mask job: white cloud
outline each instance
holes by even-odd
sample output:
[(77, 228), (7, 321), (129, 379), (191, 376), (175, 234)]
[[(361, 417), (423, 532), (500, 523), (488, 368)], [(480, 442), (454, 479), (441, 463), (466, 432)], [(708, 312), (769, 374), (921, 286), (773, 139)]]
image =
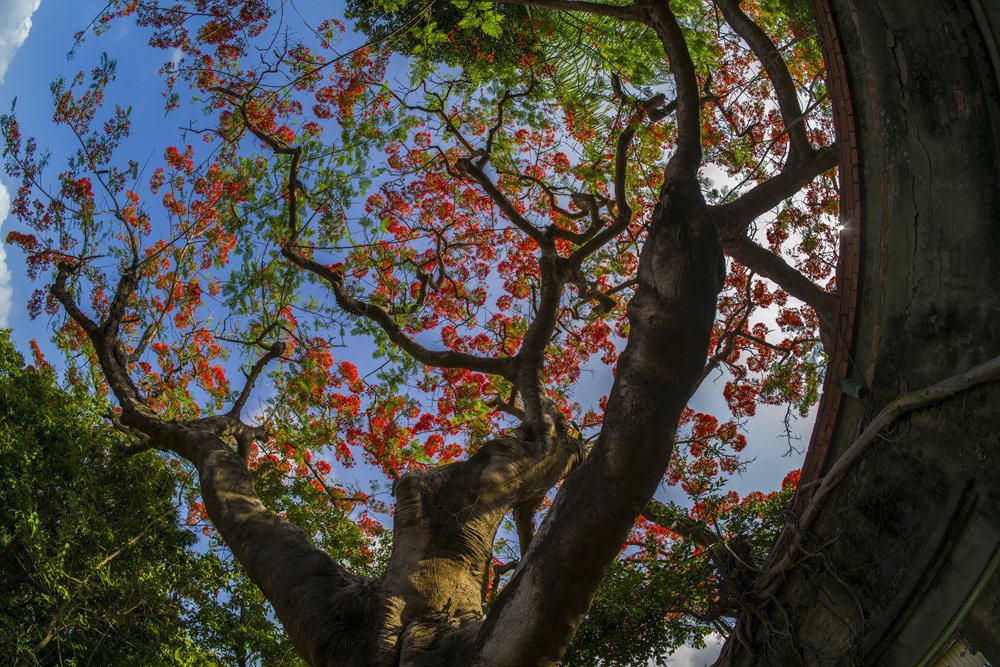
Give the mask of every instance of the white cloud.
[[(0, 328), (7, 328), (13, 300), (13, 291), (11, 281), (11, 274), (6, 262), (6, 252), (4, 245), (0, 242)], [(5, 221), (10, 209), (10, 196), (4, 185), (0, 182), (0, 222)]]
[(6, 73), (15, 53), (28, 36), (32, 24), (31, 16), (39, 7), (41, 0), (4, 0), (0, 5), (0, 84), (2, 84)]
[[(32, 26), (31, 17), (38, 8), (42, 0), (3, 0), (0, 4), (0, 83), (1, 85), (15, 53), (25, 41)], [(7, 265), (5, 248), (0, 243), (0, 328), (7, 328), (12, 304), (13, 293), (10, 270)], [(10, 208), (10, 196), (4, 185), (0, 182), (0, 224), (7, 219)]]
[(704, 649), (697, 649), (687, 646), (682, 647), (669, 657), (667, 661), (667, 667), (709, 667), (715, 663), (718, 658), (721, 651), (721, 646), (710, 641)]
[(696, 649), (690, 646), (683, 646), (669, 656), (665, 664), (650, 662), (648, 667), (709, 667), (715, 664), (721, 652), (724, 641), (720, 635), (713, 633), (706, 637), (706, 646), (701, 649)]

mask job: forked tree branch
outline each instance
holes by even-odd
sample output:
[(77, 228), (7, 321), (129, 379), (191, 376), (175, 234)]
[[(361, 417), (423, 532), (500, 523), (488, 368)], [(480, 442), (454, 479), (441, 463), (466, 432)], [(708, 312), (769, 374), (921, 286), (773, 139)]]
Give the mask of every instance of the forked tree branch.
[(247, 376), (244, 386), (228, 413), (238, 419), (241, 414), (243, 409), (253, 389), (256, 382), (264, 368), (272, 361), (280, 357), (284, 352), (286, 348), (286, 343), (278, 341), (272, 344), (268, 349), (267, 353), (255, 362)]
[(331, 287), (338, 305), (347, 313), (368, 318), (386, 333), (391, 341), (417, 361), (426, 365), (444, 368), (459, 368), (501, 376), (509, 379), (513, 379), (513, 366), (511, 357), (482, 357), (462, 352), (431, 350), (413, 340), (384, 308), (355, 298), (348, 293), (343, 281), (343, 274), (309, 258), (294, 250), (292, 244), (286, 244), (282, 249), (282, 255), (301, 268), (311, 272), (323, 280)]
[(746, 230), (755, 219), (790, 198), (818, 176), (836, 167), (838, 159), (836, 145), (831, 145), (813, 151), (804, 159), (793, 165), (786, 164), (786, 168), (756, 186), (731, 202), (712, 207), (721, 217), (721, 222), (730, 230)]
[(552, 239), (548, 237), (539, 229), (518, 212), (513, 203), (485, 173), (481, 168), (468, 158), (459, 158), (455, 165), (461, 174), (477, 182), (506, 217), (520, 230), (536, 242), (544, 254), (554, 254), (555, 250)]
[(821, 174), (836, 166), (837, 159), (834, 145), (811, 152), (807, 158), (792, 165), (787, 163), (784, 169), (732, 202), (708, 208), (716, 221), (721, 243), (725, 252), (755, 272), (770, 279), (791, 295), (809, 305), (817, 312), (825, 345), (832, 341), (833, 322), (836, 304), (836, 295), (825, 291), (778, 255), (759, 245), (749, 237), (749, 228), (755, 219), (796, 194), (804, 186)]
[[(80, 267), (64, 262), (58, 266), (55, 280), (50, 290), (89, 338), (104, 376), (121, 407), (120, 424), (149, 437), (149, 446), (174, 452), (194, 464), (208, 515), (234, 554), (271, 603), (303, 656), (318, 658), (325, 642), (313, 632), (317, 618), (327, 619), (343, 605), (341, 597), (350, 595), (351, 585), (362, 585), (362, 579), (353, 576), (313, 545), (301, 529), (267, 509), (256, 494), (250, 473), (243, 459), (221, 437), (225, 435), (239, 436), (241, 429), (252, 429), (231, 414), (216, 415), (193, 421), (165, 421), (146, 405), (135, 386), (122, 359), (116, 326), (108, 326), (109, 322), (96, 323), (83, 313), (68, 290), (67, 279)], [(126, 274), (121, 281), (129, 284), (135, 279)], [(147, 448), (142, 442), (135, 450)]]
[[(84, 332), (91, 342), (108, 385), (117, 398), (122, 409), (122, 423), (142, 432), (149, 434), (149, 429), (158, 424), (159, 420), (142, 399), (124, 363), (120, 342), (117, 338), (117, 326), (109, 326), (109, 321), (95, 323), (82, 311), (70, 292), (67, 283), (69, 276), (80, 269), (79, 265), (64, 261), (58, 265), (55, 279), (49, 290), (64, 308), (69, 316)], [(116, 292), (120, 291), (122, 282), (131, 282), (131, 278), (123, 277)]]

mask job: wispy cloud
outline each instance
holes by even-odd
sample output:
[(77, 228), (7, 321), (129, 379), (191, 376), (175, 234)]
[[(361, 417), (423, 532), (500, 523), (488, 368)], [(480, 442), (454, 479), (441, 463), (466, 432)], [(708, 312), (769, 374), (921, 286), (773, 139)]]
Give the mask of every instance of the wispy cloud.
[[(40, 5), (41, 0), (1, 0), (0, 5), (0, 84), (2, 84), (15, 53), (27, 38), (32, 25), (31, 18)], [(5, 248), (0, 243), (0, 328), (7, 328), (12, 305), (13, 293), (10, 270), (7, 264)], [(0, 225), (6, 220), (10, 209), (10, 196), (5, 186), (0, 182)]]
[[(7, 328), (13, 300), (13, 292), (10, 271), (6, 261), (6, 252), (4, 245), (0, 242), (0, 328)], [(6, 220), (10, 209), (10, 196), (5, 186), (0, 182), (0, 222)]]
[(32, 25), (31, 16), (39, 7), (41, 0), (3, 0), (0, 4), (0, 84), (2, 84), (6, 73), (15, 53), (28, 36)]
[(667, 662), (667, 667), (709, 667), (715, 663), (721, 651), (721, 646), (710, 641), (706, 647), (702, 649), (695, 649), (688, 646), (683, 647), (670, 656)]

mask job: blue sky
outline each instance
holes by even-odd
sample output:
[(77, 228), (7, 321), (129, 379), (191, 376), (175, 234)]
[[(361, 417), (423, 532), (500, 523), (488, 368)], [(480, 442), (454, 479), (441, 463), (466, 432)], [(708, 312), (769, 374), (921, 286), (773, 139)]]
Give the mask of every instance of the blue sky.
[[(67, 56), (74, 44), (73, 35), (89, 23), (105, 4), (97, 1), (69, 2), (61, 0), (5, 0), (0, 5), (0, 113), (7, 113), (16, 98), (15, 110), (24, 134), (37, 137), (40, 146), (53, 151), (52, 177), (61, 167), (61, 151), (69, 150), (71, 137), (63, 130), (53, 132), (51, 124), (52, 108), (49, 85), (59, 75), (70, 77), (78, 71), (89, 69), (98, 59), (101, 49), (129, 53), (129, 57), (120, 59), (120, 78), (113, 89), (135, 107), (135, 133), (129, 143), (134, 146), (144, 143), (154, 146), (155, 126), (164, 122), (159, 83), (156, 72), (163, 55), (145, 49), (123, 28), (84, 45), (71, 60)], [(19, 251), (4, 247), (0, 269), (0, 326), (12, 328), (14, 342), (23, 350), (33, 337), (46, 349), (49, 337), (48, 324), (44, 317), (30, 321), (24, 304), (38, 286), (27, 279), (23, 257)], [(0, 229), (3, 237), (16, 226), (15, 220), (7, 217), (11, 194), (17, 186), (4, 174), (0, 174)], [(162, 153), (163, 145), (155, 148)]]
[[(7, 90), (14, 88), (7, 81), (7, 73), (16, 54), (30, 33), (32, 25), (32, 16), (40, 4), (40, 0), (14, 0), (7, 3), (0, 12), (0, 92), (5, 100), (8, 96)], [(5, 247), (0, 246), (0, 327), (10, 326), (14, 294), (13, 280)], [(0, 181), (0, 219), (6, 218), (10, 205), (10, 195), (6, 187)]]

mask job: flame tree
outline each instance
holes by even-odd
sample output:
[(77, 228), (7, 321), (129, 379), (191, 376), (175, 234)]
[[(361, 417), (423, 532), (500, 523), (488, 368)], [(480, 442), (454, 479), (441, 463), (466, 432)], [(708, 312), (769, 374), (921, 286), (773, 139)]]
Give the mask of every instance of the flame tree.
[[(22, 226), (7, 237), (24, 251), (40, 286), (28, 308), (54, 317), (57, 343), (69, 353), (70, 376), (111, 394), (114, 424), (135, 437), (127, 452), (161, 449), (189, 484), (189, 521), (229, 549), (309, 664), (550, 664), (562, 658), (610, 566), (611, 573), (569, 660), (637, 662), (730, 626), (747, 604), (796, 476), (779, 491), (740, 498), (724, 485), (743, 465), (743, 422), (765, 403), (804, 415), (816, 401), (831, 333), (837, 244), (834, 147), (822, 66), (808, 14), (799, 3), (725, 0), (615, 4), (545, 0), (357, 3), (353, 8), (370, 40), (352, 47), (339, 17), (289, 29), (293, 7), (252, 0), (145, 2), (112, 1), (95, 22), (97, 34), (119, 21), (134, 21), (173, 56), (163, 69), (167, 110), (198, 115), (151, 172), (122, 153), (131, 128), (128, 107), (104, 108), (116, 63), (107, 57), (89, 74), (53, 83), (54, 122), (77, 142), (64, 170), (47, 174), (48, 157), (9, 114), (2, 119), (6, 170), (21, 182), (12, 210)], [(720, 385), (731, 414), (722, 419), (687, 407), (693, 391), (708, 378)], [(691, 510), (650, 499), (661, 483), (679, 485), (692, 501)], [(606, 396), (596, 395), (588, 375), (606, 369), (615, 377)], [(348, 480), (378, 474), (392, 498)], [(614, 640), (616, 631), (644, 637), (633, 650)], [(637, 593), (656, 603), (628, 612)]]

